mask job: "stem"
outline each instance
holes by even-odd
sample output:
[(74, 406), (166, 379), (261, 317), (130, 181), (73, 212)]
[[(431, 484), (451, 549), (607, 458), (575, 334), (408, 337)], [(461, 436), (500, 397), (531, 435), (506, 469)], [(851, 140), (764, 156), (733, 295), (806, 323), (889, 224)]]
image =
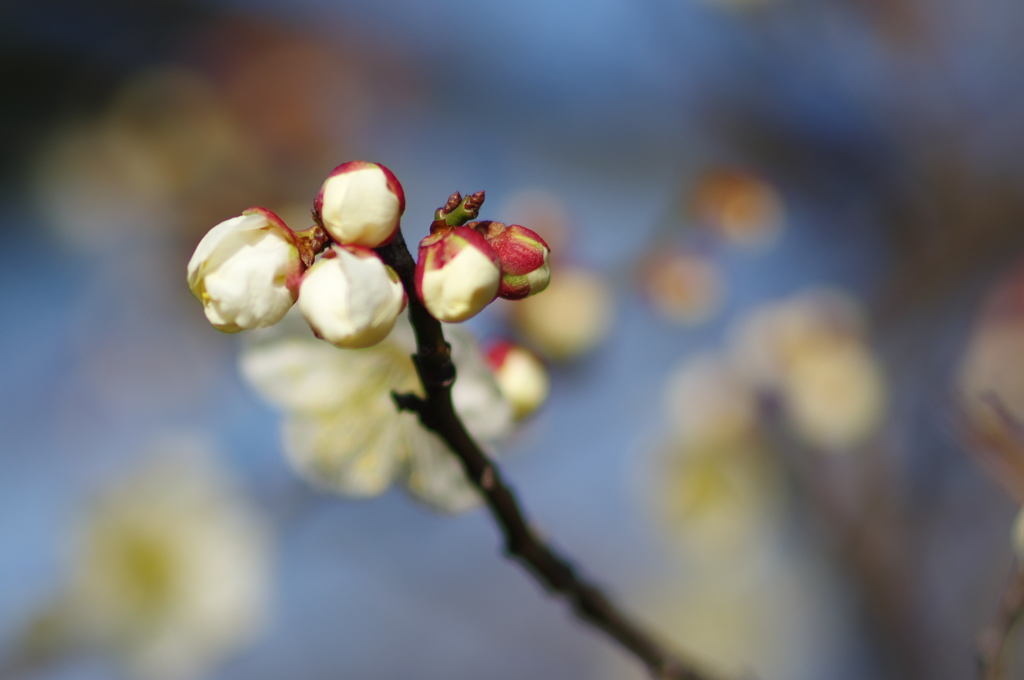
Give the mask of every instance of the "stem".
[(424, 399), (411, 395), (394, 395), (398, 407), (416, 412), (424, 426), (438, 434), (447, 444), (460, 461), (467, 475), (484, 499), (505, 540), (505, 554), (520, 563), (548, 592), (566, 599), (577, 617), (607, 634), (644, 663), (653, 677), (678, 680), (711, 680), (712, 676), (697, 670), (694, 665), (666, 648), (624, 614), (599, 588), (580, 577), (571, 563), (540, 539), (526, 519), (513, 490), (505, 481), (500, 471), (469, 434), (454, 409), (451, 398), (451, 389), (455, 379), (455, 368), (440, 323), (429, 314), (416, 294), (414, 279), (415, 264), (400, 229), (392, 243), (377, 250), (384, 261), (398, 273), (409, 299), (409, 315), (416, 336), (418, 349), (413, 359), (426, 395)]
[(981, 680), (1002, 680), (1005, 676), (1005, 661), (1003, 654), (1008, 637), (1024, 612), (1024, 565), (1018, 561), (1001, 596), (997, 613), (993, 621), (979, 636), (977, 643), (978, 675)]

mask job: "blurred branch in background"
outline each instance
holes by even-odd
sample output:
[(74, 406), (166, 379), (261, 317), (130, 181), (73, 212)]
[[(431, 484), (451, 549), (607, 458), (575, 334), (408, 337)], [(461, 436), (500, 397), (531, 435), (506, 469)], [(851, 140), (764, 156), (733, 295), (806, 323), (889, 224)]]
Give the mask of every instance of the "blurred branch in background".
[(977, 647), (979, 674), (980, 680), (1002, 680), (1006, 677), (1006, 661), (1004, 657), (1008, 640), (1024, 613), (1024, 565), (1017, 559), (1000, 599), (996, 616), (990, 625), (982, 631), (977, 640)]
[[(1024, 426), (1011, 412), (998, 394), (990, 392), (981, 396), (984, 406), (991, 409), (996, 424), (983, 421), (968, 430), (969, 451), (978, 456), (981, 463), (1004, 488), (1019, 502), (1024, 502)], [(1013, 544), (1016, 553), (1012, 569), (1000, 596), (995, 615), (990, 624), (979, 633), (976, 644), (980, 680), (1002, 680), (1007, 677), (1007, 647), (1011, 636), (1024, 613), (1024, 565), (1020, 557), (1024, 552), (1024, 510), (1021, 511), (1014, 528)]]

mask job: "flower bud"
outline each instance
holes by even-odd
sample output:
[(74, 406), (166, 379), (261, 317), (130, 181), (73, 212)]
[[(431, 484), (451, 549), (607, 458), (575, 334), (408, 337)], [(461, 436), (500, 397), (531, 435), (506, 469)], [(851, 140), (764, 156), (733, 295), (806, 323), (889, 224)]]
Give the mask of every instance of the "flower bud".
[(498, 295), (504, 299), (517, 300), (542, 291), (548, 286), (550, 279), (549, 254), (550, 250), (547, 244), (538, 234), (520, 225), (507, 226), (499, 222), (490, 221), (468, 224), (479, 232), (496, 253), (502, 269), (502, 278)]
[(406, 303), (406, 297), (398, 275), (371, 250), (355, 246), (334, 245), (324, 256), (311, 267), (302, 278), (298, 308), (318, 337), (342, 348), (361, 348), (371, 346), (381, 341), (389, 334)]
[(501, 271), (497, 256), (480, 234), (470, 228), (457, 227), (449, 230), (443, 230), (426, 237), (420, 242), (416, 276), (417, 293), (429, 312), (438, 320), (446, 322), (460, 322), (472, 317), (493, 301), (498, 291)]
[(487, 350), (485, 358), (494, 373), (499, 389), (512, 405), (514, 419), (520, 420), (531, 414), (545, 402), (549, 391), (549, 381), (547, 369), (537, 357), (526, 349), (506, 341), (498, 341)]
[(330, 235), (340, 243), (375, 248), (388, 243), (397, 231), (400, 218), (405, 209), (404, 191), (396, 177), (383, 165), (362, 161), (350, 161), (335, 168), (324, 183), (314, 203), (314, 212)]
[(247, 210), (241, 215), (222, 222), (209, 231), (199, 243), (187, 267), (187, 281), (193, 295), (203, 303), (206, 316), (214, 328), (229, 333), (272, 325), (280, 321), (295, 302), (302, 265), (294, 233), (271, 211), (258, 207)]

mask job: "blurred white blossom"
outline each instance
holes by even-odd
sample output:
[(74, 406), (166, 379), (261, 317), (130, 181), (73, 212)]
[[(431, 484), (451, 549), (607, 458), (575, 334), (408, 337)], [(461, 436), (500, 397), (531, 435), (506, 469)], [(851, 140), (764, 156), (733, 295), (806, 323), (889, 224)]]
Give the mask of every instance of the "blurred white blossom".
[(783, 384), (787, 411), (794, 427), (808, 442), (826, 451), (844, 450), (863, 442), (878, 429), (884, 414), (884, 383), (881, 370), (865, 346), (849, 340), (810, 347), (794, 362)]
[(880, 428), (885, 413), (886, 387), (882, 370), (866, 341), (863, 314), (855, 301), (841, 292), (829, 290), (810, 290), (783, 301), (765, 305), (744, 316), (734, 329), (732, 341), (733, 362), (744, 376), (763, 393), (780, 399), (784, 415), (796, 433), (811, 445), (823, 451), (845, 451), (863, 443)]
[[(679, 565), (661, 576), (645, 580), (634, 596), (639, 606), (661, 635), (678, 645), (683, 652), (696, 655), (702, 665), (717, 677), (781, 679), (830, 677), (821, 662), (827, 660), (844, 633), (842, 624), (829, 610), (834, 604), (833, 595), (804, 550), (790, 544), (786, 551), (764, 547), (745, 552), (740, 559), (700, 565)], [(625, 656), (610, 653), (599, 677), (617, 680), (642, 680), (648, 676)]]
[[(750, 380), (730, 362), (728, 355), (705, 353), (688, 358), (671, 372), (664, 393), (667, 433), (647, 460), (642, 493), (667, 534), (681, 565), (644, 583), (645, 610), (661, 631), (696, 651), (709, 668), (740, 678), (754, 668), (767, 677), (812, 677), (806, 673), (820, 660), (814, 654), (824, 636), (814, 630), (823, 605), (811, 594), (821, 586), (814, 582), (798, 546), (785, 542), (785, 479), (780, 465), (771, 453), (759, 422), (758, 396)], [(625, 669), (611, 663), (606, 677), (635, 677)]]
[(614, 311), (611, 290), (603, 277), (590, 270), (568, 266), (558, 267), (547, 289), (541, 294), (517, 301), (507, 307), (512, 322), (530, 346), (547, 358), (558, 361), (571, 360), (593, 349), (604, 340), (611, 328)]
[(537, 410), (547, 399), (550, 388), (550, 380), (547, 369), (543, 362), (527, 349), (505, 341), (498, 341), (488, 347), (485, 358), (494, 373), (499, 388), (512, 405), (513, 415), (517, 421), (526, 418)]
[(32, 193), (44, 217), (67, 245), (98, 251), (124, 245), (126, 239), (143, 236), (159, 240), (176, 230), (211, 186), (225, 194), (224, 176), (235, 174), (238, 166), (250, 175), (260, 175), (264, 166), (253, 154), (216, 86), (200, 73), (178, 67), (162, 67), (142, 71), (120, 90), (99, 117), (60, 128), (43, 145), (32, 169)]
[(738, 441), (668, 441), (658, 449), (648, 474), (653, 492), (647, 499), (672, 536), (695, 558), (713, 563), (733, 560), (772, 539), (779, 526), (782, 491), (781, 473), (765, 448), (754, 437)]
[[(278, 327), (254, 333), (240, 360), (242, 374), (264, 398), (285, 411), (283, 434), (286, 455), (298, 473), (316, 485), (344, 495), (362, 497), (381, 494), (397, 479), (403, 479), (414, 496), (441, 510), (455, 512), (474, 506), (480, 500), (453, 454), (438, 437), (421, 426), (415, 414), (396, 410), (391, 391), (422, 393), (411, 357), (415, 350), (414, 337), (406, 315), (400, 317), (391, 334), (377, 346), (356, 350), (339, 349), (317, 339), (291, 315)], [(493, 441), (511, 431), (512, 407), (501, 394), (472, 337), (461, 329), (446, 327), (459, 375), (453, 390), (454, 405), (472, 434), (484, 442)]]
[(252, 639), (265, 622), (269, 590), (270, 543), (267, 528), (226, 476), (212, 464), (202, 443), (186, 436), (164, 440), (148, 465), (102, 493), (83, 513), (75, 534), (67, 588), (50, 613), (57, 644), (68, 644), (111, 652), (121, 658), (131, 676), (148, 680), (186, 680), (203, 676), (227, 655)]
[(708, 353), (694, 356), (670, 372), (665, 391), (665, 410), (672, 432), (677, 439), (689, 441), (735, 441), (748, 435), (757, 426), (758, 406), (755, 392), (743, 377), (729, 363), (726, 357)]
[(728, 561), (760, 544), (777, 528), (781, 494), (781, 479), (774, 460), (769, 456), (758, 429), (758, 406), (755, 392), (724, 356), (708, 353), (690, 358), (672, 371), (666, 385), (664, 404), (668, 428), (667, 437), (656, 449), (648, 472), (650, 496), (655, 512), (665, 523), (674, 537), (690, 548), (693, 555), (709, 562)]

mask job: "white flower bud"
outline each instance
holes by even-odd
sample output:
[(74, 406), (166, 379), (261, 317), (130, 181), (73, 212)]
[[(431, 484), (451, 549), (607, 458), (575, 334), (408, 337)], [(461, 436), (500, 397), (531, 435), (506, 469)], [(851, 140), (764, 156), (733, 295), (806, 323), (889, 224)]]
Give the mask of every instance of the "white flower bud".
[(406, 303), (406, 296), (397, 274), (371, 250), (354, 246), (335, 245), (306, 272), (301, 282), (299, 308), (316, 335), (341, 348), (360, 348), (372, 346), (387, 336)]
[(298, 283), (303, 268), (294, 233), (273, 213), (263, 208), (251, 208), (241, 215), (219, 223), (202, 238), (188, 264), (188, 284), (194, 296), (203, 303), (207, 318), (216, 329), (229, 333), (273, 325), (282, 318), (295, 302)]
[(465, 227), (457, 227), (432, 234), (421, 241), (415, 276), (417, 292), (427, 309), (438, 320), (446, 322), (460, 322), (472, 317), (493, 301), (497, 294), (501, 277), (501, 269), (496, 255), (481, 235), (472, 229)]
[(314, 211), (330, 235), (339, 243), (375, 248), (384, 245), (392, 239), (398, 228), (400, 218), (405, 208), (404, 192), (397, 178), (383, 165), (362, 161), (350, 161), (335, 168), (323, 185), (314, 203)]
[(526, 349), (505, 341), (499, 341), (490, 347), (486, 354), (487, 363), (493, 371), (500, 390), (512, 405), (514, 419), (520, 420), (531, 414), (543, 404), (549, 393), (549, 379), (547, 369), (539, 359)]

